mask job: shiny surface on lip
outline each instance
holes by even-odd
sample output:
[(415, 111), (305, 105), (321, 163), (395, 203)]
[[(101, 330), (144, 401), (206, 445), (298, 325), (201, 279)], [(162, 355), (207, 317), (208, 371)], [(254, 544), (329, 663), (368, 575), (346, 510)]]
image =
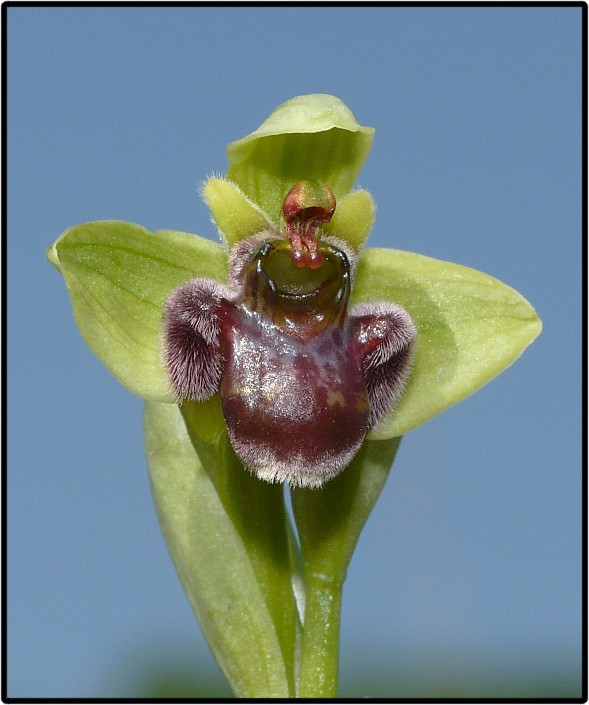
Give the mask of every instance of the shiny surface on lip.
[[(283, 241), (280, 245), (274, 245), (273, 249), (269, 251), (264, 258), (262, 266), (269, 279), (273, 281), (278, 292), (283, 296), (301, 296), (313, 293), (340, 274), (341, 266), (340, 262), (332, 256), (324, 257), (323, 265), (319, 269), (300, 268), (293, 265), (291, 258), (292, 250), (287, 242)], [(319, 249), (326, 252), (325, 245)]]
[(357, 451), (367, 430), (368, 418), (368, 402), (359, 355), (350, 354), (347, 328), (330, 328), (309, 341), (298, 340), (260, 313), (250, 312), (240, 305), (229, 310), (223, 329), (221, 348), (227, 363), (221, 386), (221, 397), (231, 439), (238, 453), (249, 467), (255, 467), (258, 474), (268, 480), (288, 480), (294, 484), (308, 482), (320, 484), (341, 470)]
[(316, 270), (306, 268), (298, 269), (290, 260), (290, 243), (286, 240), (276, 240), (262, 244), (243, 273), (243, 292), (240, 301), (247, 309), (260, 313), (280, 327), (284, 332), (300, 340), (308, 340), (324, 331), (329, 325), (339, 325), (344, 319), (350, 292), (350, 265), (344, 253), (334, 246), (322, 242), (321, 251), (324, 256), (324, 265)]

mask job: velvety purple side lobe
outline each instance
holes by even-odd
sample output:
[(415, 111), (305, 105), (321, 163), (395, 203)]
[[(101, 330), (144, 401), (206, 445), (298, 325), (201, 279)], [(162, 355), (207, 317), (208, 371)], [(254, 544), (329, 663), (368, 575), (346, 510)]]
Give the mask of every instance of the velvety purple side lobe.
[(163, 333), (165, 363), (174, 389), (180, 400), (189, 399), (201, 401), (208, 398), (218, 391), (223, 367), (223, 361), (219, 347), (220, 325), (220, 312), (226, 304), (227, 289), (214, 280), (204, 279), (193, 279), (178, 288), (170, 295), (165, 305)]
[(392, 410), (400, 398), (411, 369), (417, 332), (416, 328), (409, 314), (398, 304), (387, 302), (374, 303), (357, 305), (350, 310), (350, 328), (352, 332), (352, 341), (351, 349), (362, 358), (364, 375), (370, 406), (369, 428), (373, 429), (381, 419)]

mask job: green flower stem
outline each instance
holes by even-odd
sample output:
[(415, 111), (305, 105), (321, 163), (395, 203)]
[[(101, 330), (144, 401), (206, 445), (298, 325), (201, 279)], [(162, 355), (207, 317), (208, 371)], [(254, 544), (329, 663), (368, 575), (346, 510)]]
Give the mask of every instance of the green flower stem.
[(340, 621), (343, 580), (331, 580), (325, 576), (312, 574), (306, 578), (306, 594), (305, 623), (303, 635), (299, 690), (298, 698), (333, 698), (337, 697)]
[(342, 589), (349, 563), (361, 532), (387, 478), (401, 440), (399, 436), (385, 441), (365, 441), (356, 457), (345, 471), (318, 490), (297, 488), (292, 490), (292, 504), (303, 556), (306, 585), (306, 602), (303, 638), (299, 697), (335, 697), (337, 690), (337, 680), (339, 653), (339, 631)]

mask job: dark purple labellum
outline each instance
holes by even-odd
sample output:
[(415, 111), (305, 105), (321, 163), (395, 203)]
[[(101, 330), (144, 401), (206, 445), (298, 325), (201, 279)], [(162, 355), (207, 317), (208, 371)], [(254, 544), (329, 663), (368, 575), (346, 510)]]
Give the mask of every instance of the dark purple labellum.
[(361, 351), (350, 345), (350, 332), (344, 323), (350, 285), (348, 261), (343, 252), (331, 246), (322, 246), (324, 264), (309, 283), (309, 272), (291, 267), (289, 242), (278, 240), (262, 245), (244, 271), (244, 287), (242, 296), (235, 305), (227, 307), (222, 323), (220, 348), (225, 364), (220, 389), (224, 412), (233, 446), (245, 465), (254, 469), (262, 479), (288, 482), (305, 486), (317, 486), (347, 465), (358, 449), (368, 429), (369, 403), (362, 371)]
[(347, 244), (332, 237), (315, 243), (322, 262), (318, 268), (293, 264), (293, 241), (270, 229), (236, 245), (230, 253), (229, 286), (207, 279), (193, 279), (173, 292), (166, 303), (164, 318), (165, 361), (174, 387), (180, 399), (205, 399), (219, 391), (231, 443), (242, 462), (262, 479), (306, 487), (318, 487), (342, 471), (354, 457), (366, 435), (398, 400), (409, 372), (416, 329), (409, 315), (397, 304), (382, 302), (347, 308), (355, 265), (355, 253)]

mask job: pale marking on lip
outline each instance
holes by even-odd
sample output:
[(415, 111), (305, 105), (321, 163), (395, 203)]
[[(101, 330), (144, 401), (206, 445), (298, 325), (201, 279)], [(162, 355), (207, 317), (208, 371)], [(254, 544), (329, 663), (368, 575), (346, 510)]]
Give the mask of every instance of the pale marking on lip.
[(327, 392), (327, 405), (332, 406), (338, 404), (343, 407), (347, 406), (346, 405), (345, 398), (341, 391), (335, 391), (328, 389)]

